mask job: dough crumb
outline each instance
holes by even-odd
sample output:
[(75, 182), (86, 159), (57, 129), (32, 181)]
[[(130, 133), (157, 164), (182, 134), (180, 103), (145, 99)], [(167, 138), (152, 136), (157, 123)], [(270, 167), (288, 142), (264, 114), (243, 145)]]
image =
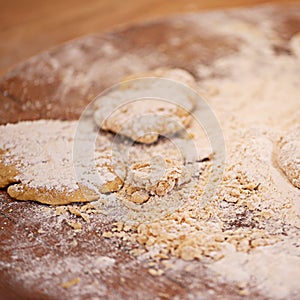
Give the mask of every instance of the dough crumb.
[(72, 280), (65, 282), (61, 284), (61, 287), (66, 289), (78, 284), (80, 282), (80, 278), (78, 277), (73, 278)]

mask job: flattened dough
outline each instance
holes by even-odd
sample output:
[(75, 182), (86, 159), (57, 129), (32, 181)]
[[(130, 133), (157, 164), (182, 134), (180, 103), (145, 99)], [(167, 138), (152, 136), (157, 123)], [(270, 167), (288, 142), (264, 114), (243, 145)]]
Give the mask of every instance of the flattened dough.
[[(104, 136), (100, 137), (103, 150), (100, 152), (95, 149), (95, 157), (83, 160), (81, 167), (81, 174), (78, 175), (73, 163), (74, 158), (73, 153), (74, 138), (78, 123), (73, 121), (65, 121), (42, 120), (31, 122), (21, 122), (17, 124), (8, 124), (4, 126), (0, 126), (0, 188), (8, 186), (8, 192), (11, 197), (20, 200), (34, 200), (43, 203), (56, 205), (74, 202), (83, 202), (97, 199), (99, 193), (104, 193), (116, 191), (122, 186), (122, 180), (114, 173), (109, 150), (109, 142)], [(90, 176), (97, 176), (100, 180), (96, 183), (87, 181)], [(78, 177), (87, 178), (87, 180), (82, 180)]]
[[(150, 144), (156, 141), (160, 135), (165, 136), (169, 136), (186, 127), (190, 121), (190, 112), (195, 108), (196, 102), (195, 94), (187, 88), (173, 82), (169, 84), (157, 81), (149, 83), (149, 81), (124, 81), (118, 88), (98, 97), (95, 102), (95, 109), (94, 118), (99, 127), (106, 130), (123, 135), (135, 141), (147, 144)], [(126, 78), (129, 79), (134, 79), (146, 77), (154, 77), (171, 79), (193, 88), (196, 86), (194, 79), (188, 72), (180, 69), (158, 69), (150, 72)], [(163, 95), (167, 97), (160, 97), (168, 100), (162, 100), (155, 97), (156, 94)]]

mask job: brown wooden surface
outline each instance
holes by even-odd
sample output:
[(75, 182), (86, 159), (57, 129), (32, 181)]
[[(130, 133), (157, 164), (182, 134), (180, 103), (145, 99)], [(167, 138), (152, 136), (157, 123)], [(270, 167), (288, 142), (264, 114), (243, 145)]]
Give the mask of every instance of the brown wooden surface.
[(157, 0), (90, 0), (86, 1), (76, 0), (47, 0), (43, 1), (35, 0), (9, 0), (11, 1), (0, 0), (0, 74), (2, 74), (8, 69), (25, 59), (39, 52), (76, 37), (95, 32), (100, 32), (121, 24), (130, 24), (147, 19), (170, 14), (228, 7), (252, 5), (269, 2), (286, 2), (282, 0), (212, 0), (208, 1), (202, 0), (169, 0), (165, 1)]
[[(119, 239), (107, 240), (102, 237), (102, 232), (111, 227), (112, 220), (100, 214), (92, 215), (90, 227), (85, 225), (82, 232), (76, 233), (67, 225), (65, 219), (56, 217), (52, 211), (45, 211), (45, 205), (31, 202), (19, 202), (11, 199), (3, 188), (0, 192), (0, 299), (92, 299), (154, 299), (171, 299), (177, 296), (181, 299), (266, 299), (251, 285), (249, 296), (240, 296), (238, 287), (209, 276), (203, 262), (193, 261), (194, 268), (189, 272), (183, 270), (169, 270), (165, 275), (158, 278), (151, 276), (145, 266), (146, 262), (139, 262), (130, 253), (130, 249), (135, 246)], [(182, 67), (195, 75), (197, 65), (205, 64), (212, 65), (214, 61), (222, 56), (230, 55), (239, 51), (239, 40), (229, 36), (217, 35), (207, 24), (216, 20), (224, 20), (222, 11), (220, 14), (187, 16), (161, 19), (152, 23), (146, 23), (106, 34), (87, 37), (53, 49), (19, 65), (0, 80), (0, 123), (15, 122), (20, 120), (46, 118), (71, 119), (77, 118), (88, 101), (104, 89), (130, 73), (160, 67)], [(291, 36), (300, 28), (299, 6), (263, 9), (254, 9), (241, 16), (239, 11), (226, 13), (227, 20), (245, 20), (254, 24), (266, 19), (273, 20), (274, 29), (280, 38), (275, 40), (274, 49), (285, 49)], [(98, 256), (109, 256), (115, 258), (115, 264), (110, 271), (97, 271), (93, 263)], [(85, 82), (85, 89), (77, 83), (63, 81), (66, 74), (85, 75), (95, 65), (99, 66), (95, 74), (90, 74)], [(62, 288), (61, 284), (78, 276), (81, 282), (68, 289)], [(174, 37), (178, 38), (176, 44), (171, 44)], [(130, 60), (124, 60), (130, 54)], [(77, 219), (73, 215), (67, 218)], [(108, 51), (112, 46), (115, 51)], [(219, 76), (212, 72), (212, 76)], [(74, 262), (73, 268), (70, 262)]]

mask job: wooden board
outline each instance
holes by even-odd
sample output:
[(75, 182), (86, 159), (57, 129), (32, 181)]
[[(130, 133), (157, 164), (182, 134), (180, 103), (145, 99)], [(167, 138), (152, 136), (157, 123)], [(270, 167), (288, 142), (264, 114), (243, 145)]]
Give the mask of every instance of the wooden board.
[[(225, 22), (233, 19), (246, 21), (252, 24), (257, 24), (263, 20), (270, 20), (273, 28), (280, 38), (274, 41), (274, 49), (279, 52), (288, 51), (287, 42), (294, 33), (300, 31), (299, 5), (289, 6), (269, 6), (257, 8), (186, 15), (162, 19), (152, 22), (145, 23), (103, 35), (94, 35), (75, 40), (34, 57), (13, 69), (0, 80), (0, 123), (17, 122), (21, 120), (52, 119), (77, 119), (86, 105), (99, 93), (125, 76), (159, 67), (179, 67), (189, 71), (201, 82), (196, 67), (202, 64), (208, 66), (220, 57), (237, 53), (241, 45), (240, 40), (229, 35), (216, 33), (213, 28), (215, 22)], [(107, 240), (102, 237), (102, 233), (112, 226), (112, 222), (103, 215), (92, 215), (90, 224), (80, 232), (74, 232), (61, 216), (57, 216), (44, 205), (31, 202), (16, 202), (8, 196), (5, 190), (0, 190), (0, 299), (163, 299), (169, 298), (186, 299), (254, 299), (264, 299), (253, 286), (248, 296), (240, 296), (238, 287), (226, 283), (216, 278), (210, 278), (202, 262), (194, 262), (193, 272), (170, 270), (163, 276), (157, 277), (150, 275), (144, 262), (138, 261), (128, 253), (135, 246), (118, 239)], [(97, 259), (104, 256), (109, 256), (115, 260), (114, 264), (103, 269)], [(63, 288), (61, 284), (78, 278), (79, 282), (68, 288)], [(225, 74), (210, 74), (216, 77)]]
[(125, 4), (122, 0), (101, 0), (103, 1), (91, 0), (85, 2), (77, 0), (44, 0), (43, 2), (36, 0), (29, 0), (25, 1), (15, 0), (1, 2), (0, 19), (0, 75), (16, 64), (42, 51), (48, 50), (49, 48), (61, 43), (92, 32), (102, 32), (114, 26), (122, 24), (134, 24), (141, 21), (165, 15), (190, 12), (211, 9), (242, 6), (256, 5), (260, 3), (273, 2), (285, 2), (282, 0), (212, 0), (208, 1), (200, 0), (174, 0), (170, 1), (148, 0), (127, 0)]

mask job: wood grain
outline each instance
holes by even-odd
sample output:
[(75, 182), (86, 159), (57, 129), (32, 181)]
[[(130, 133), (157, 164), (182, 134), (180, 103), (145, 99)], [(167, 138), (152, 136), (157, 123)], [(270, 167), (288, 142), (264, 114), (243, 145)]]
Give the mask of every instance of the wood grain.
[[(86, 1), (74, 0), (47, 0), (43, 1), (33, 0), (14, 0), (8, 1), (0, 0), (0, 74), (2, 74), (10, 68), (29, 57), (39, 52), (71, 39), (87, 34), (95, 32), (101, 32), (118, 25), (138, 22), (156, 17), (170, 14), (187, 12), (226, 7), (253, 5), (270, 2), (266, 0), (213, 0), (209, 1), (199, 0), (189, 0), (185, 1), (179, 0), (168, 1), (152, 0), (130, 0), (126, 1), (116, 0), (90, 0)], [(274, 2), (285, 2), (282, 0), (275, 0)]]

